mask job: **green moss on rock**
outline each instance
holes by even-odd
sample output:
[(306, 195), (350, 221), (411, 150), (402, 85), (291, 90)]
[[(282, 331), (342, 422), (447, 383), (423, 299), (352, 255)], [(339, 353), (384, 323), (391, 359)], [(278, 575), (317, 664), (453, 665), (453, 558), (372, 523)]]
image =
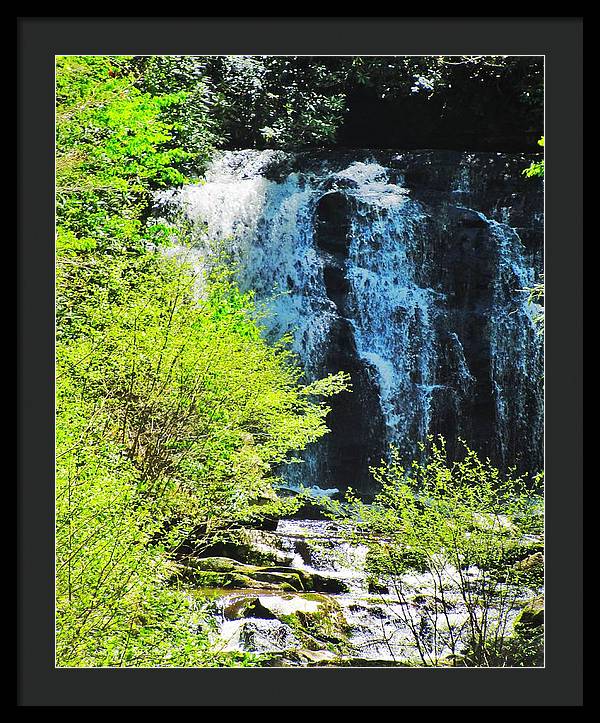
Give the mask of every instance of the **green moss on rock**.
[(515, 628), (524, 627), (533, 628), (541, 626), (544, 622), (544, 596), (541, 595), (534, 598), (527, 603), (519, 614), (515, 622)]
[(337, 652), (342, 647), (346, 644), (350, 629), (340, 606), (335, 600), (324, 595), (312, 594), (311, 600), (318, 603), (315, 609), (300, 609), (290, 614), (280, 616), (281, 620), (290, 626), (300, 638), (304, 640), (308, 649), (315, 650), (322, 649), (324, 644)]

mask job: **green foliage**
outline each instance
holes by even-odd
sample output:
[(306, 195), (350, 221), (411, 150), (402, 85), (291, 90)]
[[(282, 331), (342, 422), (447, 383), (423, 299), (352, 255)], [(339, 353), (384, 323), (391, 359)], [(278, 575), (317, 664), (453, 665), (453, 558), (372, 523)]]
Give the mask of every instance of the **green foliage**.
[[(381, 491), (371, 505), (366, 505), (351, 495), (346, 506), (340, 505), (336, 513), (350, 519), (350, 538), (368, 545), (368, 568), (375, 576), (389, 579), (402, 607), (401, 622), (410, 629), (423, 665), (441, 665), (450, 660), (455, 664), (483, 666), (519, 664), (514, 654), (508, 654), (516, 646), (510, 632), (511, 624), (527, 598), (533, 594), (542, 582), (539, 571), (514, 563), (541, 545), (542, 522), (541, 515), (540, 475), (528, 485), (526, 479), (509, 475), (504, 479), (488, 460), (482, 461), (465, 443), (465, 457), (452, 463), (447, 457), (444, 440), (430, 437), (423, 451), (428, 453), (425, 462), (415, 462), (407, 469), (401, 464), (397, 451), (393, 449), (390, 463), (374, 470), (375, 479), (381, 484)], [(405, 575), (414, 569), (430, 578), (434, 590), (431, 601), (415, 598)]]
[(195, 634), (191, 625), (199, 624), (201, 611), (194, 608), (184, 595), (165, 586), (168, 564), (161, 547), (149, 545), (164, 516), (164, 506), (146, 499), (137, 489), (139, 476), (118, 445), (102, 432), (111, 423), (103, 410), (91, 408), (77, 399), (77, 390), (63, 380), (59, 385), (57, 424), (56, 531), (56, 658), (59, 666), (113, 666), (207, 664), (207, 634)]
[[(533, 161), (530, 166), (524, 169), (523, 172), (524, 175), (529, 178), (536, 177), (544, 178), (544, 161), (543, 159), (540, 161)], [(544, 147), (544, 135), (538, 141), (538, 145)]]
[(154, 96), (185, 94), (185, 102), (174, 104), (164, 109), (164, 115), (172, 124), (172, 136), (177, 147), (190, 155), (178, 164), (189, 173), (201, 173), (214, 147), (245, 148), (249, 147), (293, 149), (334, 145), (352, 104), (365, 94), (385, 103), (380, 106), (383, 111), (396, 101), (407, 99), (416, 106), (431, 103), (433, 113), (442, 115), (447, 120), (467, 106), (475, 117), (488, 118), (490, 104), (499, 94), (522, 120), (524, 129), (538, 123), (543, 100), (543, 66), (536, 57), (498, 56), (138, 56), (126, 61), (135, 74), (135, 87)]
[[(382, 112), (389, 112), (394, 103), (407, 100), (416, 107), (430, 106), (431, 112), (452, 124), (467, 106), (475, 118), (488, 118), (490, 104), (500, 95), (527, 128), (538, 124), (543, 100), (543, 67), (537, 58), (510, 56), (175, 56), (93, 57), (59, 59), (61, 64), (84, 67), (90, 79), (111, 72), (108, 77), (126, 105), (136, 96), (139, 102), (161, 103), (160, 120), (170, 127), (161, 152), (175, 152), (177, 168), (193, 175), (201, 174), (216, 147), (243, 148), (247, 147), (296, 149), (334, 144), (353, 104), (366, 95), (379, 101)], [(79, 88), (68, 84), (67, 91), (75, 102), (86, 95), (90, 83), (82, 79)], [(87, 135), (77, 135), (78, 141), (91, 140), (100, 124), (86, 127)], [(102, 101), (101, 95), (87, 99), (92, 116), (97, 103)], [(66, 163), (76, 161), (76, 155), (60, 161)]]
[[(531, 287), (524, 289), (528, 294), (528, 303), (537, 305), (541, 308), (533, 319), (536, 324), (540, 333), (544, 333), (544, 322), (545, 320), (543, 308), (544, 294), (545, 288), (544, 275), (540, 274), (540, 280)], [(523, 170), (523, 173), (527, 178), (544, 177), (544, 160), (537, 162), (532, 162), (529, 167)], [(538, 145), (544, 147), (544, 135), (538, 141)]]
[(306, 386), (284, 339), (271, 347), (263, 338), (252, 293), (240, 293), (231, 268), (216, 267), (204, 275), (158, 251), (176, 235), (180, 244), (186, 243), (178, 229), (146, 222), (152, 189), (184, 180), (176, 166), (190, 157), (178, 147), (169, 113), (185, 101), (185, 93), (155, 95), (138, 87), (140, 79), (128, 58), (77, 56), (57, 59), (57, 266), (56, 550), (57, 660), (58, 666), (244, 666), (252, 663), (252, 656), (220, 656), (209, 649), (210, 622), (202, 600), (173, 585), (172, 553), (193, 528), (221, 531), (228, 526), (277, 512), (273, 468), (326, 433), (327, 407), (318, 399), (347, 387), (344, 374)]
[(291, 56), (223, 56), (210, 59), (209, 71), (218, 95), (218, 102), (214, 111), (230, 142), (234, 145), (282, 148), (294, 148), (332, 141), (345, 112), (344, 75), (328, 64), (327, 59)]
[(539, 311), (534, 315), (534, 321), (537, 326), (540, 333), (544, 333), (544, 326), (545, 318), (543, 304), (544, 300), (545, 288), (544, 275), (540, 274), (540, 280), (532, 286), (525, 289), (528, 294), (528, 303), (537, 305), (539, 307)]
[(127, 59), (119, 57), (70, 56), (56, 58), (56, 173), (58, 246), (69, 245), (69, 231), (81, 238), (93, 238), (101, 250), (114, 250), (124, 246), (137, 249), (142, 241), (142, 217), (147, 208), (151, 191), (156, 187), (180, 183), (184, 178), (174, 166), (188, 157), (185, 151), (171, 147), (173, 125), (164, 120), (164, 111), (186, 101), (183, 92), (154, 97), (135, 88), (136, 77), (130, 72)]
[(223, 142), (223, 129), (219, 126), (217, 110), (220, 101), (212, 86), (211, 79), (208, 74), (209, 58), (197, 56), (173, 56), (138, 56), (130, 60), (138, 75), (136, 84), (140, 89), (153, 95), (176, 94), (185, 93), (185, 102), (172, 105), (167, 110), (168, 117), (173, 126), (172, 135), (174, 146), (186, 152), (188, 156), (180, 165), (187, 172), (196, 175), (203, 170), (213, 154), (215, 148)]
[(348, 65), (351, 83), (372, 87), (382, 97), (397, 97), (409, 95), (423, 95), (428, 98), (443, 94), (451, 104), (467, 97), (476, 104), (474, 110), (480, 110), (478, 101), (473, 92), (476, 88), (480, 91), (486, 86), (510, 87), (518, 96), (520, 103), (535, 105), (543, 101), (543, 67), (534, 57), (526, 59), (515, 56), (493, 56), (471, 55), (465, 56), (423, 55), (419, 56), (358, 56), (341, 60), (342, 64)]
[(355, 96), (364, 92), (386, 102), (406, 98), (415, 102), (440, 100), (440, 111), (446, 116), (467, 106), (478, 116), (484, 117), (489, 111), (489, 98), (484, 91), (500, 89), (504, 99), (523, 115), (537, 120), (543, 100), (543, 68), (538, 59), (506, 56), (222, 56), (203, 59), (205, 71), (213, 90), (213, 112), (224, 139), (230, 147), (295, 148), (332, 145)]

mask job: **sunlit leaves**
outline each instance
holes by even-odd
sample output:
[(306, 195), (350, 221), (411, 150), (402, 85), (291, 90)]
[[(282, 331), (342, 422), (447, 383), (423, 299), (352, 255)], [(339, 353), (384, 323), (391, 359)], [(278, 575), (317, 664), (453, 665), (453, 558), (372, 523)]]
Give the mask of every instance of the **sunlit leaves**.
[[(529, 178), (539, 177), (543, 178), (545, 169), (544, 164), (544, 158), (540, 161), (533, 161), (528, 167), (523, 170), (524, 175)], [(544, 147), (544, 135), (538, 141), (538, 145)]]
[(209, 532), (280, 511), (284, 505), (273, 492), (275, 467), (325, 433), (327, 408), (320, 399), (345, 387), (344, 379), (335, 376), (308, 388), (285, 340), (271, 347), (262, 337), (253, 295), (239, 291), (230, 268), (218, 264), (202, 282), (203, 296), (198, 299), (193, 269), (157, 251), (174, 240), (185, 245), (182, 230), (146, 220), (153, 188), (182, 182), (179, 166), (191, 153), (176, 147), (172, 117), (189, 120), (191, 116), (170, 112), (186, 103), (187, 93), (154, 94), (166, 79), (160, 79), (161, 62), (141, 79), (130, 58), (74, 56), (57, 59), (56, 387), (56, 653), (58, 666), (243, 666), (252, 663), (251, 655), (215, 656), (208, 644), (209, 621), (200, 598), (193, 600), (173, 583), (172, 550), (200, 523)]

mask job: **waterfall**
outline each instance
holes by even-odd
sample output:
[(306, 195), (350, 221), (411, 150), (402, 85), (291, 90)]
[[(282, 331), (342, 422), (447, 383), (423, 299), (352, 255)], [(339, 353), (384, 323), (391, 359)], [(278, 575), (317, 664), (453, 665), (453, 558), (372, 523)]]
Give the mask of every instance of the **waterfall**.
[(461, 437), (502, 468), (511, 465), (535, 472), (543, 463), (543, 347), (524, 288), (538, 278), (543, 240), (540, 190), (522, 179), (520, 171), (528, 162), (521, 156), (488, 153), (474, 154), (434, 151), (289, 154), (281, 151), (234, 151), (221, 154), (201, 182), (157, 195), (157, 213), (183, 213), (194, 228), (193, 259), (202, 265), (220, 242), (238, 260), (241, 286), (253, 289), (269, 311), (266, 333), (276, 338), (287, 332), (309, 379), (342, 369), (351, 374), (353, 391), (334, 398), (328, 422), (332, 432), (306, 455), (307, 464), (295, 472), (307, 486), (353, 488), (370, 493), (369, 467), (384, 457), (390, 443), (397, 445), (407, 460), (417, 453), (417, 443), (431, 433), (444, 435), (453, 454)]

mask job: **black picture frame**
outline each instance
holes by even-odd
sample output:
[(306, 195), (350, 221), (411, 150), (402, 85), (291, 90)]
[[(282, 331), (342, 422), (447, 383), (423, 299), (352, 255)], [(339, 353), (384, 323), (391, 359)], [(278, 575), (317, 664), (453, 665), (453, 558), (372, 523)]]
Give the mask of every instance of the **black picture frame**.
[[(18, 706), (360, 706), (582, 706), (582, 313), (582, 88), (582, 18), (74, 18), (19, 17), (18, 22), (18, 193), (19, 227), (18, 258), (18, 575)], [(546, 666), (541, 669), (145, 669), (55, 669), (54, 659), (54, 56), (58, 54), (114, 54), (371, 54), (382, 55), (473, 54), (544, 55), (546, 71), (546, 333)]]

